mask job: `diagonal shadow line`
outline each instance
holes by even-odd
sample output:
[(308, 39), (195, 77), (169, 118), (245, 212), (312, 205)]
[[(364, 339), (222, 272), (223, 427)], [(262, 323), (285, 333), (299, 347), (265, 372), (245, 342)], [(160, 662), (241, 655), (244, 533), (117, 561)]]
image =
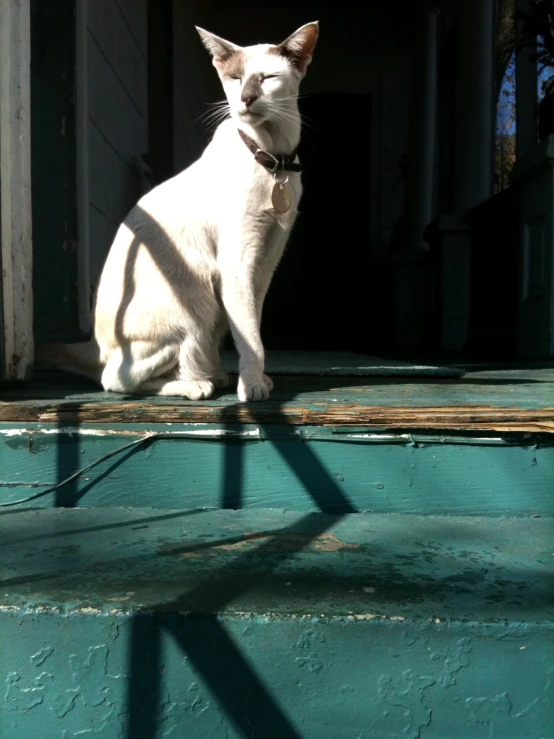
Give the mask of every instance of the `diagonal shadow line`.
[[(173, 557), (189, 553), (247, 544), (260, 540), (263, 546), (254, 550), (248, 549), (248, 556), (255, 560), (267, 554), (284, 551), (291, 556), (300, 551), (331, 526), (340, 520), (340, 516), (326, 516), (324, 526), (318, 525), (314, 531), (305, 530), (311, 516), (317, 522), (322, 515), (318, 512), (312, 514), (291, 526), (287, 526), (277, 529), (261, 531), (247, 535), (236, 536), (183, 546), (172, 546), (156, 553), (158, 557)], [(56, 571), (48, 571), (19, 576), (15, 578), (0, 581), (0, 586), (22, 584), (52, 580), (67, 576), (81, 576), (89, 573), (88, 562), (72, 559), (70, 569), (64, 567)], [(216, 611), (225, 606), (226, 601), (222, 594), (228, 591), (230, 600), (246, 591), (242, 586), (237, 589), (230, 588), (230, 583), (211, 578), (210, 583), (217, 582), (220, 595), (215, 601), (209, 587), (202, 595), (202, 602), (206, 604), (207, 609)], [(113, 525), (101, 526), (48, 534), (44, 538), (58, 538), (64, 534), (71, 535), (118, 527), (118, 523)], [(192, 512), (186, 511), (155, 518), (159, 520), (170, 519), (197, 513), (206, 513), (201, 509)], [(106, 573), (121, 566), (119, 561), (107, 560), (102, 566), (102, 571)], [(129, 567), (139, 564), (144, 559), (142, 554), (136, 557), (126, 557), (125, 561)], [(8, 545), (25, 543), (26, 539), (20, 539), (14, 542), (10, 541)], [(144, 528), (138, 519), (127, 526), (135, 523), (138, 529)], [(182, 605), (185, 610), (190, 610), (190, 604), (184, 601)], [(164, 609), (164, 603), (152, 608)], [(238, 560), (235, 559), (231, 568), (233, 571)]]
[[(126, 313), (136, 292), (136, 287), (134, 277), (134, 272), (139, 250), (141, 243), (139, 236), (135, 234), (128, 251), (124, 271), (124, 292), (115, 317), (115, 336), (122, 348), (123, 355), (120, 370), (125, 366), (130, 365), (132, 358), (129, 344), (125, 342), (124, 323)], [(151, 254), (153, 250), (149, 250)]]
[[(272, 535), (263, 544), (233, 560), (231, 564), (223, 568), (216, 578), (212, 578), (170, 603), (160, 604), (151, 609), (156, 613), (169, 611), (181, 613), (199, 603), (209, 603), (208, 613), (198, 612), (203, 615), (205, 634), (200, 640), (194, 627), (198, 619), (179, 616), (164, 619), (163, 625), (194, 664), (197, 672), (214, 693), (220, 704), (235, 725), (245, 736), (263, 739), (299, 739), (300, 735), (277, 702), (248, 663), (221, 622), (216, 615), (243, 593), (248, 586), (236, 586), (233, 577), (237, 570), (247, 570), (249, 564), (264, 555), (271, 554), (271, 564), (266, 571), (272, 571), (300, 552), (341, 518), (331, 515), (324, 526), (319, 514), (308, 514), (293, 526), (287, 527)], [(275, 547), (275, 543), (285, 532), (293, 537), (286, 549)], [(223, 658), (232, 668), (231, 676), (224, 670), (219, 669), (218, 663)], [(314, 518), (317, 524), (312, 531), (306, 532), (306, 528)], [(302, 534), (295, 539), (294, 534)]]
[(301, 735), (254, 669), (247, 661), (223, 624), (213, 615), (200, 619), (189, 619), (178, 624), (166, 621), (163, 626), (187, 656), (197, 672), (214, 695), (242, 736), (263, 739), (301, 739)]
[[(319, 514), (308, 514), (293, 526), (274, 532), (259, 546), (245, 553), (222, 570), (218, 577), (205, 582), (170, 603), (162, 603), (149, 609), (158, 614), (164, 629), (171, 634), (184, 653), (188, 656), (202, 680), (213, 692), (221, 707), (244, 736), (266, 739), (298, 739), (299, 734), (282, 709), (242, 654), (225, 628), (215, 615), (243, 593), (248, 586), (235, 582), (234, 576), (237, 569), (247, 569), (249, 564), (266, 555), (270, 555), (271, 559), (266, 571), (272, 571), (301, 551), (343, 516), (331, 516), (323, 522)], [(344, 494), (309, 448), (304, 446), (319, 485), (324, 481), (333, 493), (342, 514), (355, 510)], [(195, 608), (198, 603), (209, 603), (208, 615), (204, 615), (205, 634), (199, 639), (195, 626), (196, 620), (180, 616), (172, 618), (162, 615), (168, 612), (181, 613)], [(300, 468), (296, 457), (284, 454), (292, 469), (298, 474), (317, 503), (319, 494), (310, 489), (310, 474)], [(129, 690), (129, 712), (132, 718), (128, 726), (136, 726), (142, 707), (142, 701), (135, 691)], [(274, 546), (284, 534), (291, 536), (285, 549)], [(143, 739), (154, 739), (156, 733), (142, 734)], [(317, 522), (312, 531), (305, 532), (312, 521)], [(221, 661), (228, 663), (228, 670), (221, 670)], [(229, 490), (233, 485), (233, 481), (225, 480)], [(128, 730), (128, 738), (137, 739)], [(240, 479), (234, 482), (240, 490)]]
[[(280, 454), (312, 497), (314, 501), (322, 511), (328, 512), (329, 504), (328, 500), (332, 500), (333, 513), (344, 514), (357, 512), (357, 510), (331, 477), (321, 462), (304, 442), (299, 442), (302, 446), (304, 460), (296, 455), (293, 444), (281, 444), (276, 446)], [(326, 491), (326, 500), (320, 499), (318, 493), (321, 489)]]
[[(154, 523), (175, 518), (187, 517), (193, 515), (204, 513), (206, 509), (198, 509), (178, 511), (172, 513), (130, 520), (114, 523), (68, 530), (59, 531), (54, 533), (42, 534), (36, 536), (26, 537), (14, 540), (10, 539), (9, 545), (39, 540), (42, 541), (51, 538), (58, 538), (64, 536), (70, 536), (74, 535), (127, 527), (142, 527)], [(20, 509), (12, 512), (28, 511), (28, 509)]]

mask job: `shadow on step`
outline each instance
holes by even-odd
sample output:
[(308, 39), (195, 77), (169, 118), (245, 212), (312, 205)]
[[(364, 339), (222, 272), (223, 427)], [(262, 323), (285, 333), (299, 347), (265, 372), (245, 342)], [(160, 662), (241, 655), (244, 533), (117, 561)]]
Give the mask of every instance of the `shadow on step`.
[[(161, 698), (160, 675), (161, 670), (160, 651), (161, 630), (168, 631), (194, 666), (196, 672), (217, 699), (219, 705), (243, 736), (286, 739), (300, 739), (299, 730), (292, 725), (277, 697), (272, 694), (266, 680), (257, 675), (216, 615), (240, 595), (246, 583), (235, 578), (236, 571), (248, 571), (248, 562), (254, 564), (266, 553), (272, 553), (267, 565), (273, 570), (306, 547), (342, 517), (308, 514), (294, 527), (290, 529), (287, 547), (276, 552), (277, 535), (266, 537), (260, 545), (246, 552), (230, 566), (223, 567), (216, 581), (211, 580), (186, 593), (188, 603), (210, 602), (210, 614), (200, 619), (185, 619), (165, 614), (177, 613), (184, 608), (178, 597), (173, 603), (161, 603), (153, 609), (157, 616), (134, 615), (131, 647), (127, 734), (128, 739), (156, 739), (158, 727), (158, 709)], [(344, 514), (356, 511), (312, 451), (305, 445), (306, 454), (299, 465), (297, 456), (284, 455), (292, 472), (299, 477), (321, 510), (333, 499), (335, 509)], [(245, 442), (231, 442), (225, 446), (224, 477), (220, 504), (224, 508), (240, 508), (242, 504), (243, 468), (239, 447), (231, 451), (231, 445)], [(323, 488), (327, 489), (326, 501), (319, 501), (315, 491)], [(144, 644), (149, 644), (146, 660), (144, 654)], [(306, 534), (306, 525), (313, 529)], [(301, 536), (294, 536), (296, 530)]]
[[(324, 517), (311, 513), (286, 532), (291, 536), (286, 548), (276, 547), (276, 540), (282, 533), (264, 538), (263, 543), (244, 554), (230, 565), (224, 566), (216, 579), (199, 585), (195, 590), (187, 592), (182, 603), (178, 597), (174, 602), (160, 604), (149, 611), (148, 615), (135, 614), (133, 621), (128, 703), (129, 715), (127, 726), (127, 739), (155, 739), (158, 728), (158, 710), (161, 700), (160, 673), (162, 667), (159, 648), (162, 630), (169, 633), (194, 666), (195, 671), (217, 700), (219, 705), (243, 736), (286, 739), (298, 739), (301, 735), (291, 723), (277, 697), (272, 694), (266, 680), (257, 675), (236, 645), (217, 614), (242, 593), (244, 582), (234, 582), (234, 572), (248, 570), (249, 562), (256, 563), (265, 554), (270, 554), (271, 570), (275, 569), (306, 547), (326, 530), (325, 521), (330, 526), (336, 523), (339, 517)], [(198, 618), (184, 618), (177, 615), (184, 608), (184, 603), (210, 602), (209, 613)], [(319, 522), (312, 531), (306, 534), (306, 524), (311, 520)], [(146, 659), (144, 645), (148, 645)], [(301, 536), (294, 536), (296, 530)]]
[[(339, 515), (327, 516), (308, 514), (294, 528), (303, 535), (294, 537), (294, 529), (287, 532), (293, 535), (292, 544), (275, 552), (275, 536), (270, 536), (244, 554), (229, 567), (223, 567), (217, 581), (202, 582), (195, 591), (186, 593), (187, 602), (210, 602), (209, 613), (201, 619), (188, 619), (177, 616), (183, 605), (178, 596), (173, 603), (161, 603), (149, 608), (149, 615), (137, 613), (133, 618), (130, 652), (126, 731), (128, 739), (155, 739), (159, 734), (159, 708), (163, 700), (161, 683), (163, 666), (160, 648), (163, 633), (169, 633), (180, 647), (184, 656), (194, 664), (196, 672), (215, 697), (220, 708), (234, 724), (241, 735), (252, 737), (299, 739), (300, 735), (264, 678), (255, 672), (216, 615), (248, 588), (248, 582), (234, 577), (237, 566), (243, 571), (267, 552), (272, 552), (265, 571), (273, 570), (306, 547), (345, 514), (355, 512), (353, 506), (311, 450), (305, 445), (303, 455), (289, 454), (286, 448), (282, 453), (293, 474), (300, 479), (320, 510), (328, 507), (330, 502)], [(221, 507), (226, 508), (242, 507), (243, 466), (239, 447), (231, 450), (230, 443), (224, 447), (224, 478), (221, 493)], [(131, 450), (81, 491), (71, 484), (61, 488), (56, 495), (55, 507), (75, 507), (92, 487), (101, 481), (138, 450)], [(74, 439), (72, 444), (57, 444), (58, 483), (67, 476), (67, 470), (76, 470), (81, 466), (79, 446)], [(151, 517), (152, 521), (188, 515), (189, 511)], [(325, 500), (318, 498), (321, 489), (326, 491)], [(112, 526), (126, 526), (125, 521)]]

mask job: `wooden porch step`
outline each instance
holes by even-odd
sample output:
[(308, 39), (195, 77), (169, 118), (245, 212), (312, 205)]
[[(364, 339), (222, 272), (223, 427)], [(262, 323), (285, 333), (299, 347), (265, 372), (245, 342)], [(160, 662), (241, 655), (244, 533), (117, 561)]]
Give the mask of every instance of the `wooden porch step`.
[(192, 401), (163, 398), (140, 398), (100, 392), (95, 386), (63, 376), (45, 376), (30, 384), (3, 391), (0, 401), (0, 423), (23, 422), (69, 425), (89, 423), (161, 423), (242, 424), (361, 427), (384, 429), (554, 434), (554, 367), (547, 366), (518, 369), (485, 370), (479, 365), (466, 369), (460, 377), (366, 376), (299, 376), (281, 375), (276, 378), (276, 388), (268, 402), (256, 404), (240, 404), (234, 392), (224, 392), (208, 400)]
[[(47, 507), (72, 506), (106, 507), (115, 505), (160, 508), (285, 508), (296, 511), (410, 513), (465, 515), (554, 515), (554, 438), (551, 434), (536, 437), (515, 435), (380, 431), (364, 428), (342, 428), (241, 424), (172, 424), (92, 423), (73, 425), (10, 422), (0, 425), (0, 506), (28, 499), (23, 505)], [(54, 486), (95, 462), (100, 462), (60, 488)]]
[[(33, 505), (183, 507), (273, 507), (343, 513), (360, 511), (474, 515), (554, 515), (554, 368), (542, 366), (502, 370), (468, 366), (461, 377), (276, 376), (276, 388), (269, 403), (239, 404), (234, 393), (226, 392), (206, 401), (127, 397), (100, 392), (93, 386), (68, 377), (48, 376), (4, 391), (0, 405), (0, 502), (9, 503), (48, 489), (107, 454), (111, 456), (51, 496), (41, 498)], [(117, 455), (117, 450), (134, 441), (138, 444)]]
[(357, 514), (340, 516), (269, 511), (216, 511), (103, 508), (17, 511), (0, 515), (1, 565), (0, 641), (4, 686), (0, 696), (0, 735), (5, 739), (27, 736), (58, 737), (94, 730), (106, 737), (149, 739), (171, 733), (191, 737), (231, 737), (327, 739), (366, 736), (388, 739), (399, 737), (550, 737), (554, 732), (551, 649), (554, 637), (553, 576), (554, 522), (550, 519)]

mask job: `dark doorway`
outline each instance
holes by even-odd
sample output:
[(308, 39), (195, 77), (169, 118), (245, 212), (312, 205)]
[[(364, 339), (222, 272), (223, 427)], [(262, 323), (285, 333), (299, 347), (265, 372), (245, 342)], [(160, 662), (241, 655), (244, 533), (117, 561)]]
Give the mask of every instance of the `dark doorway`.
[(156, 185), (173, 176), (173, 20), (171, 0), (149, 0), (148, 7), (148, 108), (149, 154), (148, 163), (152, 168)]
[(31, 186), (32, 190), (34, 334), (37, 341), (78, 340), (81, 336), (78, 318), (77, 265), (78, 257), (77, 201), (76, 194), (76, 113), (75, 0), (59, 0), (54, 3), (43, 0), (33, 0), (31, 4)]
[[(299, 152), (302, 161), (304, 194), (300, 206), (300, 213), (283, 258), (271, 285), (265, 305), (262, 330), (267, 349), (367, 351), (367, 335), (364, 329), (370, 269), (370, 142), (371, 96), (367, 94), (325, 93), (301, 98), (299, 107), (306, 121)], [(352, 121), (354, 117), (357, 133), (353, 134)]]

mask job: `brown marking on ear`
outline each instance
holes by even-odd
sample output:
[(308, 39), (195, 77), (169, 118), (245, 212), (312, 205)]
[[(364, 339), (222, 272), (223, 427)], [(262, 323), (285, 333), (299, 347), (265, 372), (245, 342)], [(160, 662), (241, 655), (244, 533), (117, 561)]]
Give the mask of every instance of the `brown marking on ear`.
[[(241, 51), (237, 51), (225, 59), (218, 60), (218, 68), (222, 76), (226, 78), (230, 78), (234, 77), (242, 79), (244, 75), (244, 55)], [(214, 58), (214, 64), (217, 62)]]
[(319, 33), (319, 25), (317, 21), (303, 26), (296, 31), (283, 42), (271, 50), (272, 53), (276, 53), (287, 58), (292, 65), (298, 69), (301, 73), (305, 72), (312, 59), (313, 54), (317, 41)]
[(213, 65), (221, 72), (224, 66), (232, 57), (242, 54), (242, 48), (218, 36), (199, 27), (196, 27), (203, 44), (213, 57)]

